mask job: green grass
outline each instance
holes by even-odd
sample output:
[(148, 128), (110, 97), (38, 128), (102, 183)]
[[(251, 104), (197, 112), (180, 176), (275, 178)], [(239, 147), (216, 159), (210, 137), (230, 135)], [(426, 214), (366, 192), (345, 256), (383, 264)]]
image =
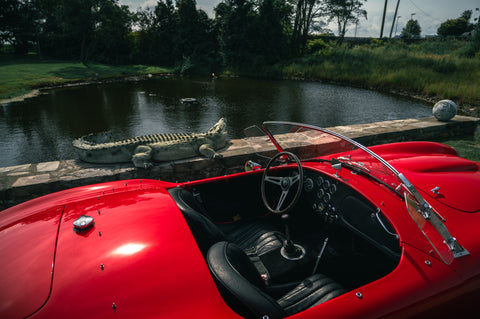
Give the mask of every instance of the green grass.
[(384, 43), (377, 43), (367, 45), (359, 45), (351, 48), (346, 46), (320, 51), (282, 66), (276, 66), (277, 70), (284, 77), (314, 79), (350, 84), (373, 89), (402, 91), (442, 99), (451, 99), (458, 104), (480, 105), (480, 59), (463, 57), (461, 53), (461, 43), (455, 42), (447, 43), (443, 42), (406, 45), (401, 42)]
[(116, 66), (92, 63), (87, 66), (79, 62), (53, 61), (36, 61), (25, 59), (21, 60), (17, 59), (3, 59), (0, 63), (0, 99), (9, 99), (26, 94), (39, 87), (50, 86), (63, 83), (94, 79), (99, 79), (132, 75), (166, 73), (172, 71), (165, 68), (152, 66), (138, 65)]
[(461, 139), (455, 140), (439, 141), (454, 148), (455, 148), (461, 157), (468, 159), (473, 161), (480, 162), (480, 137), (478, 133), (477, 136), (470, 139)]

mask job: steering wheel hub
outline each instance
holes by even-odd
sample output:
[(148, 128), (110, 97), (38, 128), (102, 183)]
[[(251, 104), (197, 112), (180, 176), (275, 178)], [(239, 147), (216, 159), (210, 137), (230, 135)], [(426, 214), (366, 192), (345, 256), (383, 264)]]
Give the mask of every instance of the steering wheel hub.
[(291, 185), (290, 180), (288, 177), (284, 177), (281, 182), (282, 189), (288, 189), (290, 186)]

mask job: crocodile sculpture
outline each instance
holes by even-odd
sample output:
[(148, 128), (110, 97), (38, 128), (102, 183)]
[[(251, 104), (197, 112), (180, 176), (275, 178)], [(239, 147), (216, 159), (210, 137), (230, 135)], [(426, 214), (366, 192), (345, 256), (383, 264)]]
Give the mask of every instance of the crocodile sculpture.
[(228, 140), (227, 136), (225, 119), (221, 118), (211, 129), (203, 133), (185, 133), (157, 134), (140, 136), (129, 139), (114, 141), (110, 132), (106, 132), (87, 135), (73, 141), (73, 145), (80, 159), (86, 162), (95, 163), (116, 163), (132, 161), (135, 167), (147, 168), (153, 166), (152, 161), (158, 162), (175, 160), (202, 155), (211, 159), (223, 157), (215, 150), (225, 147)]

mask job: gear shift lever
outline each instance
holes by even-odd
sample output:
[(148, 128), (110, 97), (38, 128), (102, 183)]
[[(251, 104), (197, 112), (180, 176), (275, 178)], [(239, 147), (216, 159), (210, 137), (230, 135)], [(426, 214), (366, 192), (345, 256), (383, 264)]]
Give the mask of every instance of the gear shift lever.
[(284, 223), (285, 229), (285, 234), (286, 238), (281, 249), (281, 255), (285, 258), (289, 260), (297, 260), (302, 259), (305, 255), (305, 249), (301, 246), (297, 244), (294, 244), (292, 240), (291, 240), (288, 222), (290, 217), (288, 214), (282, 214), (281, 217), (283, 225)]

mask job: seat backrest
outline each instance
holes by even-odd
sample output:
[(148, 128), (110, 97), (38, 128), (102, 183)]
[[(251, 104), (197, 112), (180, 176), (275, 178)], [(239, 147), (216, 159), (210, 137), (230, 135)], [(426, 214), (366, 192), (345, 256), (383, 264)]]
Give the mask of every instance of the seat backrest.
[(203, 207), (196, 200), (191, 192), (182, 188), (178, 187), (167, 190), (170, 194), (183, 214), (201, 251), (205, 255), (208, 250), (214, 243), (226, 240), (226, 236), (208, 217)]
[(266, 315), (271, 319), (276, 318), (282, 318), (287, 315), (275, 300), (265, 293), (265, 285), (260, 275), (248, 257), (237, 245), (223, 241), (215, 244), (209, 249), (206, 257), (208, 265), (217, 286), (227, 304), (238, 314), (247, 318), (260, 318)]

